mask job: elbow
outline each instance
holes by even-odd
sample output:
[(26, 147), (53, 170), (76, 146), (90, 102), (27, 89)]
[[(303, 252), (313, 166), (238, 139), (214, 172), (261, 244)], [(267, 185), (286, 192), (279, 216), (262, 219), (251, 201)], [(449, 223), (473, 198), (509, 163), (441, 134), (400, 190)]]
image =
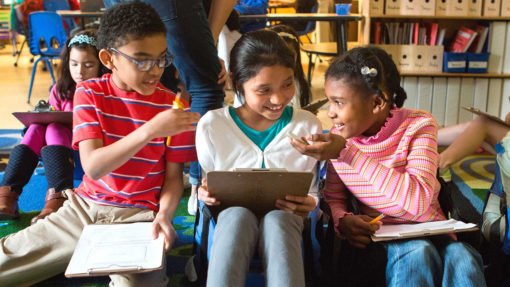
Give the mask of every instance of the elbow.
[(88, 177), (93, 180), (97, 180), (104, 176), (104, 175), (100, 169), (100, 168), (94, 166), (89, 164), (86, 164), (82, 162), (82, 165), (84, 172), (87, 176)]

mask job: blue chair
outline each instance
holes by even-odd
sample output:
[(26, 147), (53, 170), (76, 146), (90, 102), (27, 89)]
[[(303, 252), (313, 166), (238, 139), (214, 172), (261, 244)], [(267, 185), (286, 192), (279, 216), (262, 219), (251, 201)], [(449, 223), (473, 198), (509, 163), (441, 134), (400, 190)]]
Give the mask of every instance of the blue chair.
[[(58, 10), (71, 10), (69, 3), (67, 0), (43, 0), (43, 7), (45, 11), (50, 11), (55, 12)], [(66, 31), (69, 35), (69, 31), (73, 30), (76, 26), (73, 18), (71, 18), (65, 17), (67, 18), (63, 18), (63, 20), (67, 25), (67, 29)]]
[[(312, 41), (308, 34), (316, 30), (316, 21), (308, 21), (306, 26), (304, 30), (300, 31), (296, 31), (299, 36), (306, 36), (310, 44)], [(318, 9), (318, 4), (317, 4), (313, 6), (310, 12), (311, 13), (317, 13)], [(302, 41), (300, 40), (299, 40), (300, 42)]]
[(55, 84), (55, 79), (52, 67), (51, 60), (55, 59), (59, 59), (60, 52), (67, 39), (61, 17), (54, 12), (41, 11), (29, 14), (29, 45), (31, 54), (35, 56), (40, 56), (35, 62), (33, 67), (28, 96), (27, 103), (29, 103), (38, 62), (43, 59), (46, 63), (52, 79), (52, 83)]

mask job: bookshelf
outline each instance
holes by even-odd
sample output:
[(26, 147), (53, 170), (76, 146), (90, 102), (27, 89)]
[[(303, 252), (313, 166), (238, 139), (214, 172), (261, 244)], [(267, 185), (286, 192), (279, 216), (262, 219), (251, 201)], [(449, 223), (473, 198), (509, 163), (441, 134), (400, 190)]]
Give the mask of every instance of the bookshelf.
[[(485, 13), (486, 6), (491, 4), (481, 3), (488, 0), (469, 0), (468, 4), (479, 2), (478, 15), (491, 15), (489, 16), (476, 16), (472, 12), (466, 13), (472, 16), (459, 16), (451, 13), (452, 16), (436, 15), (438, 10), (421, 13), (413, 12), (400, 15), (386, 10), (388, 1), (412, 3), (419, 6), (425, 0), (385, 0), (360, 0), (359, 11), (363, 18), (358, 27), (358, 40), (361, 45), (373, 44), (375, 38), (371, 29), (375, 29), (373, 23), (379, 22), (388, 27), (394, 23), (399, 23), (398, 27), (405, 26), (401, 23), (436, 23), (440, 28), (446, 28), (445, 39), (453, 38), (461, 26), (473, 27), (480, 23), (490, 26), (488, 41), (493, 28), (499, 26), (499, 30), (494, 30), (493, 35), (498, 35), (498, 39), (492, 39), (500, 42), (503, 52), (497, 53), (498, 50), (492, 50), (488, 65), (490, 67), (498, 66), (498, 69), (488, 69), (488, 73), (448, 73), (437, 70), (433, 72), (421, 70), (405, 70), (403, 65), (401, 72), (401, 84), (408, 94), (408, 98), (405, 103), (405, 107), (429, 111), (436, 119), (440, 127), (465, 122), (473, 119), (473, 114), (463, 110), (460, 106), (471, 106), (503, 118), (510, 110), (510, 101), (508, 97), (510, 93), (510, 52), (505, 51), (510, 47), (510, 16), (499, 16), (501, 12), (491, 13)], [(437, 8), (434, 0), (425, 1), (427, 3), (432, 2), (432, 10)], [(381, 5), (375, 9), (369, 5)], [(510, 15), (505, 12), (500, 15)], [(401, 57), (398, 65), (402, 63)], [(454, 0), (460, 2), (465, 0)], [(402, 10), (403, 5), (399, 4)], [(500, 9), (504, 8), (499, 4)]]

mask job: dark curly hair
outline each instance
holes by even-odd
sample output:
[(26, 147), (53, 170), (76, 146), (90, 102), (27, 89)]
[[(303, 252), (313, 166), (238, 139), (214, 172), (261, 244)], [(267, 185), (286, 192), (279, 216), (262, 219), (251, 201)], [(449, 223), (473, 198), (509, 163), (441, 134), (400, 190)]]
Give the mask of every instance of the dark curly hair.
[(310, 86), (309, 88), (308, 82), (305, 78), (301, 62), (301, 58), (299, 41), (299, 37), (295, 30), (291, 27), (286, 25), (276, 25), (270, 27), (269, 30), (279, 33), (284, 32), (293, 35), (295, 39), (280, 35), (284, 39), (286, 43), (292, 45), (295, 53), (297, 53), (296, 62), (296, 79), (299, 84), (300, 94), (300, 103), (302, 107), (310, 103), (311, 95)]
[(155, 10), (148, 4), (138, 1), (127, 2), (119, 3), (107, 9), (101, 18), (98, 33), (98, 41), (99, 49), (114, 48), (124, 45), (130, 41), (139, 39), (156, 34), (162, 34), (166, 35), (166, 29), (164, 24)]
[[(391, 57), (383, 50), (374, 46), (357, 47), (349, 51), (336, 58), (326, 71), (325, 78), (327, 81), (330, 77), (337, 80), (341, 79), (346, 81), (353, 85), (367, 97), (375, 93), (385, 101), (389, 101), (392, 106), (402, 107), (407, 97), (406, 93), (400, 85), (400, 75)], [(373, 68), (377, 70), (377, 75), (363, 75), (360, 70), (364, 67)], [(389, 98), (384, 97), (385, 93)]]
[(279, 65), (290, 68), (295, 72), (295, 63), (293, 54), (285, 42), (276, 32), (265, 30), (256, 30), (244, 34), (235, 44), (231, 51), (229, 69), (231, 72), (232, 82), (234, 90), (239, 97), (244, 97), (244, 92), (243, 87), (245, 82), (249, 81), (253, 77), (257, 75), (260, 70), (264, 67)]
[(68, 99), (72, 101), (76, 87), (76, 84), (72, 78), (69, 67), (70, 55), (71, 48), (75, 48), (83, 51), (89, 49), (93, 51), (99, 63), (99, 68), (97, 77), (101, 77), (105, 73), (109, 71), (101, 62), (98, 55), (99, 51), (97, 48), (89, 44), (76, 42), (69, 47), (68, 46), (70, 42), (75, 36), (82, 35), (86, 35), (92, 38), (97, 39), (97, 30), (93, 29), (88, 29), (77, 32), (74, 36), (68, 38), (65, 44), (62, 48), (60, 55), (61, 63), (59, 66), (58, 75), (58, 79), (56, 83), (56, 87), (59, 97), (63, 100)]

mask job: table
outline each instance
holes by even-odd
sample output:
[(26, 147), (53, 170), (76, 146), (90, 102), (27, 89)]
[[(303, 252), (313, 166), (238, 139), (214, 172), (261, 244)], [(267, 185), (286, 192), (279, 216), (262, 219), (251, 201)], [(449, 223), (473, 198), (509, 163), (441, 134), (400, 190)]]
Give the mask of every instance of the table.
[(336, 30), (336, 37), (337, 51), (343, 52), (347, 51), (347, 45), (346, 22), (353, 21), (359, 21), (363, 18), (359, 14), (339, 15), (332, 13), (296, 13), (286, 14), (281, 13), (277, 14), (270, 14), (248, 15), (240, 15), (240, 20), (243, 21), (313, 21), (322, 21), (335, 22)]
[[(62, 17), (83, 18), (99, 18), (103, 15), (104, 11), (92, 12), (85, 12), (78, 10), (57, 10), (56, 13)], [(82, 29), (85, 29), (85, 26), (84, 19), (80, 19), (80, 24)]]

